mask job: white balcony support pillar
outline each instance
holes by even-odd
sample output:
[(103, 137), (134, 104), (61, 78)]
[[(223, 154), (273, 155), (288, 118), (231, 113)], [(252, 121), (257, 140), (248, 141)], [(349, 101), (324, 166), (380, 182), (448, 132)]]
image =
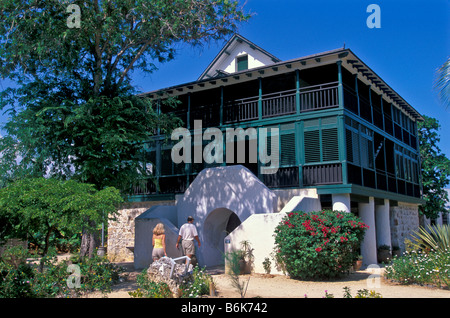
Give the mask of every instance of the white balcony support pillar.
[(377, 264), (377, 252), (376, 235), (375, 212), (375, 206), (373, 197), (369, 197), (369, 203), (358, 203), (359, 216), (365, 224), (370, 228), (366, 229), (364, 238), (361, 244), (361, 252), (363, 259), (363, 266), (368, 266), (372, 264)]
[(376, 222), (376, 227), (377, 247), (382, 245), (386, 245), (392, 248), (391, 243), (390, 217), (390, 206), (389, 199), (384, 199), (384, 205), (376, 205), (375, 208), (376, 218), (375, 216)]
[(351, 212), (350, 196), (350, 194), (346, 193), (342, 193), (344, 194), (332, 194), (332, 209), (335, 211)]

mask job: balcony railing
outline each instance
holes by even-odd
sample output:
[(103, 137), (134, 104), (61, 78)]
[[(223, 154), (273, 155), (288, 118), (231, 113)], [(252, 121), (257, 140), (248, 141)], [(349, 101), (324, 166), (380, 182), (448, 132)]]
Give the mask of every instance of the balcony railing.
[(337, 107), (339, 106), (338, 86), (338, 82), (329, 83), (323, 84), (301, 88), (300, 93), (300, 103), (302, 112), (312, 111), (330, 108)]
[(296, 113), (296, 97), (295, 90), (289, 90), (291, 91), (286, 91), (269, 94), (262, 96), (262, 117), (266, 118), (284, 115)]
[[(190, 112), (190, 125), (192, 126), (194, 120), (203, 120), (204, 127), (220, 125), (220, 111), (223, 110), (223, 123), (226, 124), (287, 115), (299, 112), (308, 112), (337, 107), (339, 106), (338, 82), (332, 82), (318, 85), (303, 87), (298, 90), (290, 90), (232, 100), (227, 100), (226, 97), (221, 108), (220, 102), (208, 103), (192, 106)], [(187, 119), (186, 111), (173, 111), (177, 115), (186, 123)], [(301, 108), (297, 111), (297, 105)]]
[(230, 123), (258, 119), (258, 97), (252, 97), (231, 101), (227, 101), (224, 105), (224, 123)]
[[(297, 112), (297, 90), (289, 90), (268, 94), (262, 95), (261, 99), (257, 96), (224, 102), (224, 123), (230, 123), (244, 121), (259, 119), (259, 103), (261, 103), (261, 118), (267, 118), (292, 114)], [(337, 107), (339, 106), (338, 87), (338, 82), (328, 83), (300, 88), (298, 95), (301, 112), (307, 112)]]
[(339, 184), (343, 182), (342, 173), (342, 167), (341, 163), (335, 163), (331, 164), (324, 164), (303, 166), (303, 183), (305, 186), (320, 185), (335, 184)]

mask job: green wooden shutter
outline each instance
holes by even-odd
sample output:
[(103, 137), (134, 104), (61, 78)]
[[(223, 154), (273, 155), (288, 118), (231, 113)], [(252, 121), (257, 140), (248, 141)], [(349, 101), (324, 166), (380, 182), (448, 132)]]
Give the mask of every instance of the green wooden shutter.
[(338, 141), (338, 133), (337, 128), (331, 128), (329, 129), (323, 129), (322, 132), (322, 150), (323, 160), (321, 161), (335, 161), (339, 160)]
[(314, 130), (312, 131), (305, 131), (304, 134), (304, 145), (305, 163), (321, 162), (320, 161), (320, 145), (319, 130)]
[(359, 138), (359, 134), (356, 132), (352, 130), (348, 129), (346, 129), (346, 138), (347, 156), (347, 160), (352, 163), (359, 166), (361, 164), (360, 161), (360, 151)]
[(248, 57), (246, 54), (245, 56), (237, 57), (236, 60), (237, 67), (237, 71), (241, 71), (249, 69), (248, 68)]
[(266, 144), (267, 150), (267, 155), (271, 157), (271, 161), (265, 164), (264, 166), (269, 167), (273, 167), (275, 161), (281, 162), (280, 161), (280, 149), (281, 147), (279, 145), (278, 153), (272, 153), (272, 138), (279, 138), (279, 135), (276, 135), (272, 136), (269, 131), (267, 138), (267, 146)]
[(280, 138), (281, 163), (280, 161), (281, 166), (291, 166), (296, 165), (295, 144), (295, 133), (291, 133), (287, 134), (282, 134), (281, 133)]

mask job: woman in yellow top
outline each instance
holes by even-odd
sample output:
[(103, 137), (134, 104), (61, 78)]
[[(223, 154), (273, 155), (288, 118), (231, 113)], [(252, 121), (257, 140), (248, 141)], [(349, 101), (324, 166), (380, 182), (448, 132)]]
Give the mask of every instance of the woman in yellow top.
[(158, 223), (153, 230), (153, 234), (152, 241), (153, 248), (152, 257), (154, 261), (155, 261), (159, 259), (164, 256), (167, 256), (166, 252), (165, 235), (165, 231), (164, 226), (162, 223)]

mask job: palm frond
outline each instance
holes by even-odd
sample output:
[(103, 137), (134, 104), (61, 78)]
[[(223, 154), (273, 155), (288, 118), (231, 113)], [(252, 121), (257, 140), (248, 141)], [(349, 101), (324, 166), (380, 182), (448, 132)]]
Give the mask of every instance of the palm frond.
[(448, 253), (450, 250), (450, 225), (434, 225), (432, 226), (428, 224), (425, 228), (421, 226), (417, 232), (416, 230), (412, 236), (413, 240), (412, 244), (415, 248), (427, 251), (432, 250), (437, 252)]
[(435, 75), (436, 75), (434, 88), (436, 89), (439, 95), (439, 97), (441, 101), (444, 105), (446, 109), (448, 109), (450, 105), (450, 57), (448, 57), (446, 62), (437, 70)]

